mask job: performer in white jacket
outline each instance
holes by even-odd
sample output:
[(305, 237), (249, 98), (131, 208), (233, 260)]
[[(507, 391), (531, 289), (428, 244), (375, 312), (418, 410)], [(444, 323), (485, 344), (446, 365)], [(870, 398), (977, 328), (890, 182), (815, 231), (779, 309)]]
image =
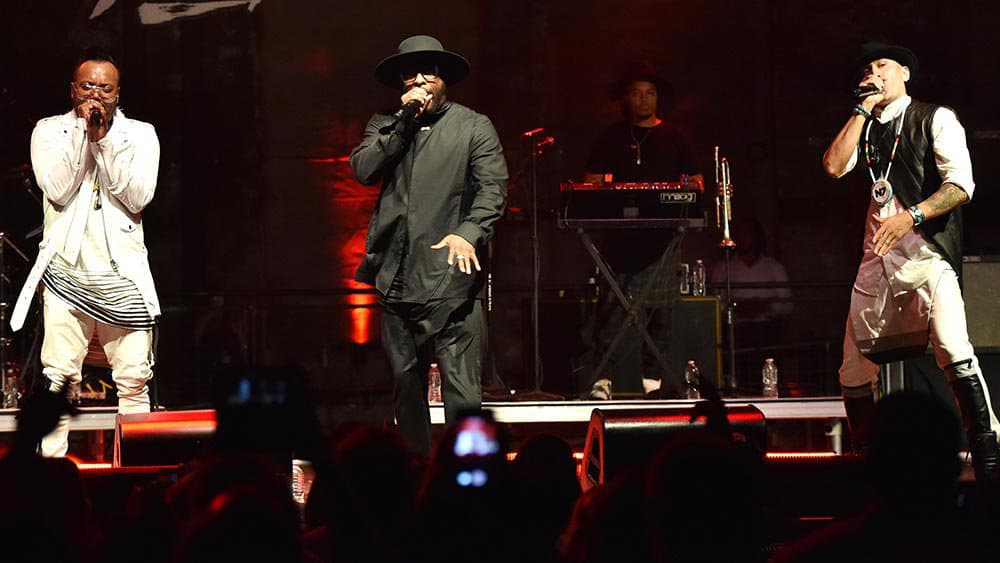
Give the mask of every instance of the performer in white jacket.
[[(127, 118), (118, 107), (120, 92), (118, 68), (110, 57), (91, 52), (79, 60), (70, 87), (73, 111), (38, 121), (31, 138), (31, 159), (37, 183), (44, 192), (44, 234), (37, 259), (20, 294), (10, 321), (14, 331), (20, 330), (37, 288), (42, 285), (44, 336), (40, 357), (50, 392), (80, 381), (82, 364), (95, 332), (112, 368), (112, 375), (118, 391), (119, 413), (149, 412), (148, 380), (152, 377), (152, 329), (161, 313), (144, 245), (141, 211), (153, 199), (158, 171), (159, 143), (152, 125)], [(69, 421), (65, 416), (57, 429), (42, 440), (41, 454), (60, 457), (67, 452)]]

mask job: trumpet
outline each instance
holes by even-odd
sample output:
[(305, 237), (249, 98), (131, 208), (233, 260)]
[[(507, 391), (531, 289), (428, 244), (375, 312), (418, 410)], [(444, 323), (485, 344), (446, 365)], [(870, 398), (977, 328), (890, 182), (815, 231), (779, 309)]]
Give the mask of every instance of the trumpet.
[(732, 202), (733, 188), (731, 182), (729, 162), (724, 156), (720, 161), (719, 146), (713, 148), (715, 172), (715, 180), (717, 188), (716, 203), (716, 226), (722, 233), (721, 247), (733, 248), (737, 245), (731, 237), (730, 226), (733, 217), (732, 208)]

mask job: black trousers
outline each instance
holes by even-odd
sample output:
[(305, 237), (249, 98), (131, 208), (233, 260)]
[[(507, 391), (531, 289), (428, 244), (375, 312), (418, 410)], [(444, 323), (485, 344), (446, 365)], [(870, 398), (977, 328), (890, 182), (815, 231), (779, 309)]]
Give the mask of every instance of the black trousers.
[(429, 365), (436, 360), (442, 376), (442, 397), (444, 402), (446, 423), (453, 422), (461, 411), (481, 408), (481, 376), (483, 363), (484, 333), (482, 306), (479, 300), (446, 300), (423, 304), (383, 302), (382, 342), (394, 375), (393, 407), (397, 425), (414, 452), (429, 455), (431, 447), (430, 418), (427, 397)]

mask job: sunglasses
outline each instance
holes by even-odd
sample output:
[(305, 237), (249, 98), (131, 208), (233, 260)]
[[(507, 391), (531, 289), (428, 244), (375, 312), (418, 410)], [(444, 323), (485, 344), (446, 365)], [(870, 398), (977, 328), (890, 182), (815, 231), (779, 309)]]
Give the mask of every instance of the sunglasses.
[(400, 72), (400, 77), (404, 84), (409, 84), (416, 80), (418, 74), (429, 80), (433, 79), (439, 76), (439, 69), (437, 65), (429, 64), (427, 65), (417, 66), (405, 69)]

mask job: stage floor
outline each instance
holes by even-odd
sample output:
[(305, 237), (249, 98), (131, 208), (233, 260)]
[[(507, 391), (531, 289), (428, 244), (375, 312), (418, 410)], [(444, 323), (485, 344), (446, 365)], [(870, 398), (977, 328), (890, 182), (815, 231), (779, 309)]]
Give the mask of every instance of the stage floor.
[[(609, 401), (535, 401), (513, 402), (484, 402), (483, 407), (491, 410), (498, 421), (510, 424), (587, 423), (594, 409), (617, 410), (661, 408), (666, 410), (688, 408), (697, 401), (691, 400), (615, 400)], [(766, 420), (844, 419), (845, 415), (843, 404), (839, 397), (791, 398), (768, 399), (748, 397), (727, 399), (725, 403), (731, 406), (753, 405), (763, 412)], [(116, 407), (82, 407), (80, 414), (71, 420), (71, 431), (114, 430), (117, 411)], [(16, 409), (0, 409), (0, 432), (13, 432), (16, 427)], [(430, 409), (432, 424), (444, 424), (444, 409), (442, 404), (431, 404)]]
[[(842, 400), (838, 397), (768, 399), (755, 397), (725, 399), (726, 406), (754, 406), (764, 414), (767, 434), (767, 451), (785, 453), (844, 453), (845, 414)], [(484, 402), (483, 407), (492, 411), (497, 421), (505, 424), (509, 432), (510, 446), (516, 451), (520, 444), (538, 434), (554, 435), (566, 440), (574, 449), (581, 449), (593, 411), (660, 410), (665, 413), (689, 410), (697, 401), (691, 400), (615, 400), (611, 401), (552, 401)], [(109, 459), (107, 433), (116, 429), (117, 415), (116, 407), (81, 407), (80, 414), (71, 420), (70, 430), (80, 434), (74, 453), (84, 459), (102, 461)], [(16, 409), (2, 409), (0, 413), (0, 434), (16, 430)], [(429, 406), (435, 436), (444, 428), (444, 408), (440, 403)], [(196, 411), (177, 410), (160, 412), (188, 413), (196, 416)], [(203, 415), (212, 411), (200, 411)]]
[[(660, 408), (667, 409), (690, 408), (697, 400), (613, 400), (609, 401), (563, 401), (485, 402), (483, 407), (492, 410), (497, 421), (511, 424), (532, 423), (589, 422), (593, 409), (611, 410), (652, 409)], [(766, 419), (782, 420), (795, 419), (840, 419), (846, 417), (841, 397), (793, 398), (770, 399), (749, 397), (725, 399), (727, 406), (753, 405), (763, 412)], [(444, 424), (444, 410), (442, 405), (435, 404), (431, 406), (431, 419), (433, 424)]]

